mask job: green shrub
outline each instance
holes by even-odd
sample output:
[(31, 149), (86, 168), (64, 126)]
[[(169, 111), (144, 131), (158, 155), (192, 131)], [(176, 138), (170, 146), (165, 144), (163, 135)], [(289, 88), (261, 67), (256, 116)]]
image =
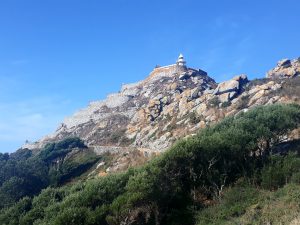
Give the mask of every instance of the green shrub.
[(261, 182), (262, 187), (270, 190), (275, 189), (276, 189), (283, 186), (286, 182), (285, 180), (285, 176), (286, 174), (284, 173), (281, 159), (276, 159), (274, 158), (271, 163), (271, 165), (267, 165), (262, 171), (262, 184)]
[(53, 225), (88, 225), (93, 224), (93, 222), (89, 220), (92, 218), (89, 216), (90, 212), (87, 208), (82, 207), (80, 208), (69, 208), (65, 210), (58, 214), (58, 215), (54, 221)]
[[(12, 205), (17, 201), (25, 196), (33, 196), (39, 193), (44, 188), (45, 188), (51, 184), (58, 184), (62, 183), (66, 180), (81, 174), (98, 160), (94, 153), (89, 152), (83, 142), (83, 141), (78, 138), (74, 137), (65, 139), (56, 143), (50, 143), (40, 150), (38, 154), (33, 154), (31, 150), (25, 149), (18, 150), (17, 152), (10, 154), (1, 154), (0, 157), (0, 209)], [(61, 160), (69, 153), (75, 149), (73, 148), (79, 149), (75, 155), (77, 156), (70, 157), (66, 160)], [(61, 171), (55, 167), (60, 167)], [(61, 165), (58, 166), (57, 160)]]
[(258, 192), (256, 188), (249, 185), (238, 186), (240, 185), (227, 189), (224, 193), (220, 202), (216, 205), (205, 209), (200, 211), (197, 216), (197, 225), (208, 225), (206, 224), (214, 225), (225, 224), (226, 221), (230, 221), (230, 219), (243, 215), (246, 211), (248, 207), (256, 203), (260, 200), (261, 196), (261, 192)]
[(22, 199), (21, 200), (11, 207), (5, 210), (0, 211), (0, 224), (3, 225), (19, 225), (19, 218), (30, 210), (31, 206), (31, 199), (27, 197), (26, 197)]
[(201, 121), (201, 117), (196, 114), (198, 113), (195, 112), (193, 112), (189, 114), (189, 118), (191, 123), (193, 124), (197, 124)]
[(300, 172), (298, 172), (294, 173), (291, 177), (291, 182), (293, 183), (300, 184)]
[(226, 101), (228, 102), (223, 102), (221, 105), (222, 108), (225, 108), (230, 106), (231, 105), (231, 101)]
[(243, 96), (238, 100), (236, 108), (239, 110), (240, 110), (244, 109), (248, 107), (248, 104), (250, 99), (248, 95), (244, 96)]
[(218, 107), (220, 103), (220, 101), (218, 97), (219, 96), (217, 96), (213, 97), (213, 98), (209, 100), (208, 105), (211, 107)]
[(286, 156), (280, 156), (276, 155), (271, 157), (271, 161), (263, 168), (262, 173), (262, 187), (272, 190), (281, 187), (286, 184), (291, 182), (298, 182), (300, 170), (300, 158), (296, 155), (292, 153)]
[(80, 139), (76, 137), (70, 137), (72, 138), (67, 138), (63, 140), (56, 143), (49, 143), (41, 150), (40, 155), (41, 159), (47, 162), (50, 162), (55, 159), (61, 157), (63, 157), (70, 152), (75, 148), (79, 148), (83, 149), (87, 148), (83, 141)]
[[(16, 217), (35, 223), (46, 224), (74, 224), (75, 219), (80, 224), (92, 224), (99, 219), (99, 224), (130, 224), (134, 225), (143, 224), (147, 225), (158, 224), (194, 224), (194, 216), (195, 210), (202, 210), (199, 215), (200, 224), (220, 224), (235, 217), (240, 217), (250, 205), (255, 204), (260, 195), (253, 186), (240, 185), (225, 190), (242, 178), (250, 182), (262, 180), (262, 185), (267, 188), (273, 189), (293, 180), (293, 175), (299, 172), (299, 157), (294, 154), (283, 156), (271, 156), (273, 146), (280, 142), (282, 138), (292, 130), (298, 127), (300, 122), (300, 107), (296, 105), (274, 105), (270, 106), (259, 107), (226, 119), (215, 125), (202, 130), (196, 136), (179, 141), (167, 151), (141, 168), (131, 169), (124, 173), (86, 181), (56, 189), (47, 190), (34, 199), (32, 208), (21, 213), (14, 206), (1, 212), (5, 216), (0, 216), (0, 225), (11, 219), (9, 212), (17, 211)], [(203, 209), (208, 202), (220, 203), (214, 208)], [(40, 215), (39, 219), (34, 218)]]

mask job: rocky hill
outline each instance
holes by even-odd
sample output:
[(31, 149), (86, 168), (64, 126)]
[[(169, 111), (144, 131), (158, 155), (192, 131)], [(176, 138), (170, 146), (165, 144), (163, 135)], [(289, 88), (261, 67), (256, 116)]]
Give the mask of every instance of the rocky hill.
[[(106, 100), (92, 103), (86, 108), (65, 120), (56, 132), (35, 143), (29, 144), (11, 154), (0, 154), (0, 224), (26, 225), (30, 224), (57, 225), (73, 224), (96, 225), (100, 224), (113, 225), (122, 224), (126, 225), (181, 224), (193, 225), (208, 224), (299, 224), (300, 144), (300, 88), (299, 59), (291, 61), (287, 60), (280, 61), (276, 68), (267, 73), (267, 78), (249, 81), (246, 75), (239, 75), (228, 81), (217, 83), (203, 71), (187, 67), (181, 54), (176, 64), (155, 68), (145, 80), (137, 83), (123, 86), (120, 92), (109, 96)], [(164, 153), (150, 160), (154, 156), (164, 151)], [(179, 138), (183, 139), (172, 145)]]
[[(234, 115), (258, 105), (264, 105), (278, 103), (300, 102), (300, 59), (291, 61), (286, 59), (279, 62), (276, 67), (268, 72), (266, 79), (249, 81), (246, 75), (237, 75), (230, 80), (217, 84), (205, 71), (187, 67), (181, 54), (176, 64), (160, 67), (156, 67), (145, 80), (132, 84), (123, 85), (119, 92), (109, 95), (106, 100), (93, 102), (86, 108), (65, 119), (56, 132), (43, 138), (37, 142), (24, 145), (23, 148), (36, 149), (42, 148), (46, 143), (61, 140), (67, 137), (80, 137), (91, 148), (99, 154), (106, 152), (122, 152), (132, 150), (139, 150), (146, 156), (163, 151), (179, 138), (197, 134), (198, 130), (218, 121), (229, 115)], [(282, 79), (288, 77), (292, 79)]]
[[(84, 161), (88, 167), (96, 159), (79, 138), (70, 138), (60, 142), (49, 144), (37, 154), (28, 154), (28, 150), (19, 151), (15, 154), (0, 154), (0, 224), (7, 225), (121, 225), (172, 225), (269, 224), (279, 224), (286, 225), (299, 224), (300, 198), (300, 140), (287, 140), (291, 133), (300, 128), (300, 105), (294, 104), (275, 104), (277, 105), (259, 106), (233, 117), (228, 117), (212, 126), (203, 129), (196, 136), (181, 140), (159, 156), (142, 166), (99, 178), (83, 179), (86, 174), (81, 166)], [(123, 152), (123, 159), (129, 156)], [(102, 161), (97, 167), (104, 166)], [(62, 162), (56, 165), (56, 161)]]

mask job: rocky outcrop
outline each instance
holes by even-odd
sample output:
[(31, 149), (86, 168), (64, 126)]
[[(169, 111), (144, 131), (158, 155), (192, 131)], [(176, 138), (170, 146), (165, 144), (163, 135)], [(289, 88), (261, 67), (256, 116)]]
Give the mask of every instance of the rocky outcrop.
[(281, 60), (278, 62), (276, 67), (268, 72), (266, 76), (268, 78), (289, 78), (294, 77), (300, 75), (300, 57), (297, 59), (293, 60), (285, 59)]
[(240, 75), (235, 77), (231, 80), (220, 83), (214, 91), (213, 94), (218, 95), (221, 102), (227, 102), (231, 100), (235, 97), (242, 91), (242, 87), (248, 82), (247, 76), (244, 74)]
[[(47, 136), (35, 143), (27, 143), (25, 147), (32, 149), (41, 147), (49, 142), (60, 140), (70, 136), (77, 136), (84, 140), (86, 144), (94, 149), (99, 154), (107, 151), (114, 154), (131, 149), (143, 149), (148, 152), (159, 152), (167, 148), (179, 138), (196, 134), (198, 130), (216, 122), (227, 116), (233, 115), (258, 105), (273, 104), (279, 102), (294, 102), (299, 101), (300, 77), (296, 77), (299, 60), (289, 61), (281, 61), (276, 71), (289, 69), (293, 68), (294, 80), (288, 83), (291, 79), (269, 79), (248, 81), (246, 74), (236, 76), (230, 80), (217, 84), (205, 71), (175, 64), (168, 66), (155, 68), (145, 80), (132, 84), (123, 85), (119, 93), (111, 94), (105, 100), (93, 102), (86, 108), (65, 119), (55, 133)], [(289, 91), (293, 85), (293, 92)]]

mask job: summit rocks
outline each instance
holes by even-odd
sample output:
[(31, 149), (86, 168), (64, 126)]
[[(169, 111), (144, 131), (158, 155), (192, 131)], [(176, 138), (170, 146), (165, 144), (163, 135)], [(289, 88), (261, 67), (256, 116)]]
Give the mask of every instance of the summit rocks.
[[(283, 60), (272, 70), (268, 72), (268, 79), (249, 81), (246, 75), (242, 74), (234, 77), (230, 80), (217, 84), (205, 71), (187, 67), (183, 55), (178, 63), (162, 67), (156, 67), (145, 80), (136, 83), (123, 85), (120, 92), (110, 95), (104, 100), (90, 103), (86, 108), (65, 119), (55, 132), (34, 143), (28, 143), (22, 148), (38, 149), (50, 142), (61, 140), (73, 136), (80, 137), (89, 147), (94, 148), (97, 153), (116, 152), (128, 151), (132, 149), (142, 152), (146, 155), (163, 151), (178, 139), (196, 134), (198, 130), (214, 123), (224, 118), (247, 110), (258, 105), (273, 104), (279, 102), (285, 103), (292, 102), (299, 103), (300, 95), (299, 60)], [(281, 78), (290, 77), (294, 79), (276, 79)]]
[(268, 78), (289, 78), (293, 77), (298, 76), (300, 75), (300, 57), (297, 59), (293, 60), (285, 59), (281, 60), (278, 62), (276, 67), (268, 72), (266, 76)]

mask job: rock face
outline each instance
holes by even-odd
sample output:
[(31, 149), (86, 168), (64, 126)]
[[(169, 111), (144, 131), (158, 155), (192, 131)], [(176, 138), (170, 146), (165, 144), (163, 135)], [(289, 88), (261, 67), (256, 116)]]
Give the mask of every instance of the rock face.
[(220, 83), (214, 91), (214, 94), (219, 96), (219, 100), (222, 102), (227, 102), (231, 100), (235, 97), (242, 91), (242, 87), (248, 82), (247, 76), (244, 74), (240, 75), (235, 77), (231, 80)]
[(178, 139), (185, 136), (194, 135), (198, 130), (229, 116), (251, 108), (257, 105), (272, 104), (279, 102), (285, 103), (299, 101), (300, 97), (300, 92), (295, 91), (289, 92), (289, 87), (293, 86), (294, 90), (300, 90), (300, 77), (296, 77), (299, 73), (299, 60), (285, 60), (280, 62), (276, 68), (270, 71), (268, 77), (295, 77), (292, 83), (288, 79), (267, 79), (259, 81), (248, 81), (247, 76), (243, 75), (236, 76), (230, 80), (218, 84), (202, 70), (190, 68), (183, 65), (174, 64), (169, 66), (155, 68), (145, 80), (132, 84), (123, 85), (119, 93), (111, 94), (105, 100), (93, 102), (86, 108), (65, 119), (56, 132), (34, 143), (27, 143), (23, 148), (37, 149), (49, 142), (60, 140), (70, 136), (77, 136), (84, 140), (89, 147), (93, 147), (97, 153), (106, 152), (126, 151), (130, 148), (142, 150), (145, 155), (150, 153), (163, 151)]
[(267, 78), (281, 78), (294, 77), (300, 75), (300, 56), (299, 58), (291, 61), (292, 60), (286, 59), (280, 60), (275, 68), (271, 70), (267, 73)]

